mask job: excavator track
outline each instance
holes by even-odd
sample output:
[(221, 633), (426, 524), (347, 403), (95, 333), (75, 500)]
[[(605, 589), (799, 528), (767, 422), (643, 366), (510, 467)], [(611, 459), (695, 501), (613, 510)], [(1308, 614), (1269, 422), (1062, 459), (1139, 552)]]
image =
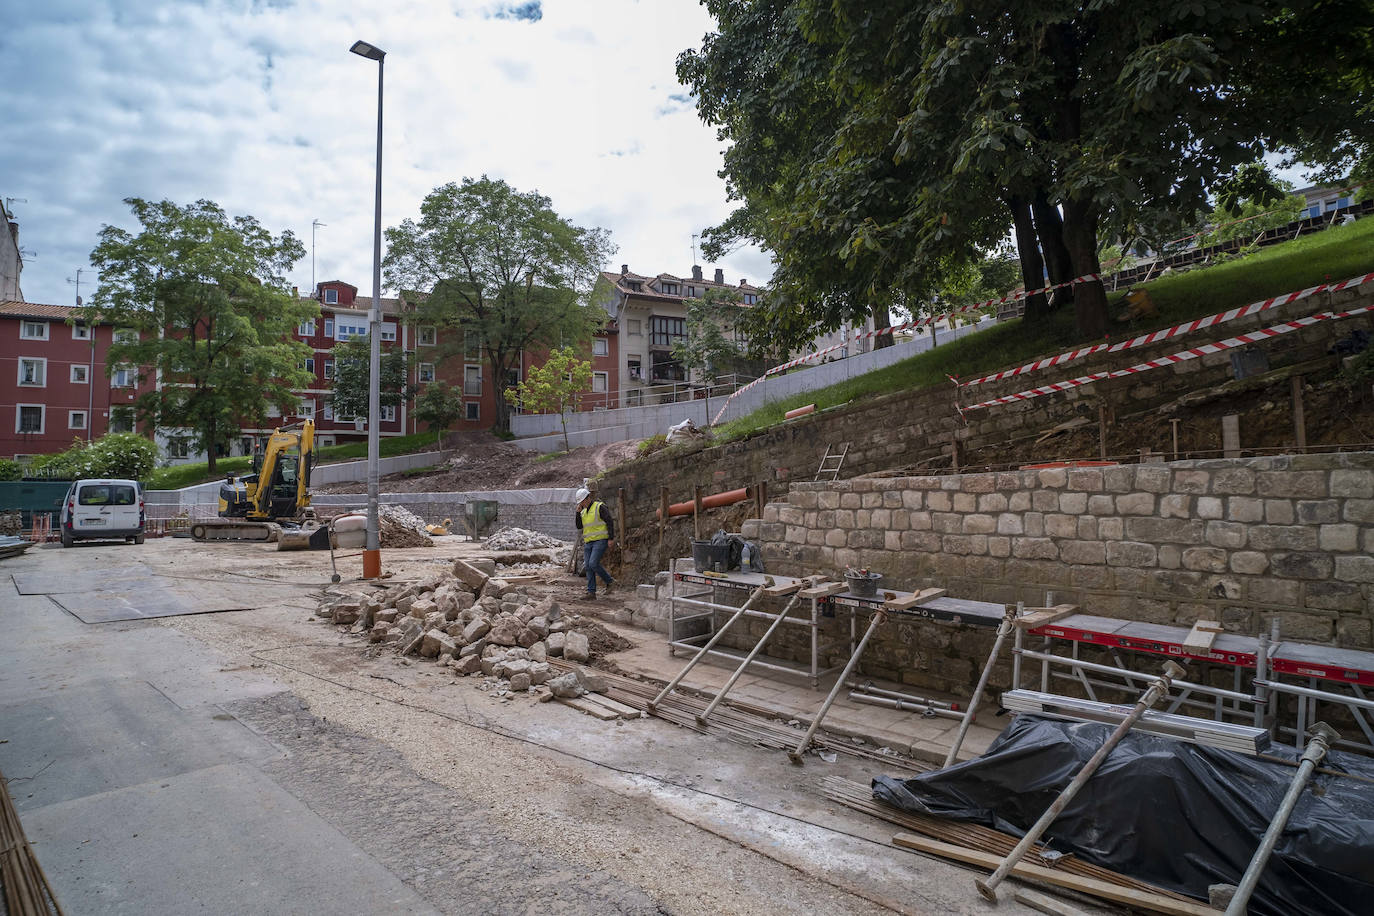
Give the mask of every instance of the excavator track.
[(282, 527), (274, 523), (242, 520), (195, 521), (190, 528), (191, 538), (196, 541), (243, 541), (272, 542), (277, 540)]

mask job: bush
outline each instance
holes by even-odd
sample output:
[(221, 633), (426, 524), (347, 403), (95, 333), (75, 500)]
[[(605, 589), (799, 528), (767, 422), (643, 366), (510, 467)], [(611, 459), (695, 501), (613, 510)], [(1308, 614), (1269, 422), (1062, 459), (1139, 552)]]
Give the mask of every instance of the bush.
[(147, 477), (153, 469), (157, 458), (157, 446), (151, 441), (135, 433), (110, 433), (88, 445), (78, 440), (66, 451), (39, 457), (32, 464), (33, 469), (49, 477), (70, 479), (93, 478), (123, 478), (141, 480)]
[(0, 459), (0, 481), (9, 480), (19, 480), (22, 476), (22, 467), (18, 462), (7, 459)]

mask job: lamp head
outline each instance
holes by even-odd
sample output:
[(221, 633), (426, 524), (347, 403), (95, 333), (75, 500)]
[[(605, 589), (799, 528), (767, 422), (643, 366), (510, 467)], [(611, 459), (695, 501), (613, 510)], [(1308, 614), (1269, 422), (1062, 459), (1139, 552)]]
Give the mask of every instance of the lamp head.
[(372, 60), (381, 61), (384, 59), (386, 52), (366, 42), (359, 40), (354, 43), (350, 49), (351, 52)]

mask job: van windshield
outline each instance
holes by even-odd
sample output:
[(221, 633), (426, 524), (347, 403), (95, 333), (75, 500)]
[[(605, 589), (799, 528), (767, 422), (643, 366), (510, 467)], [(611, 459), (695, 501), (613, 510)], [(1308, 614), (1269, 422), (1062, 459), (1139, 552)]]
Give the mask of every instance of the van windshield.
[(99, 485), (88, 485), (81, 488), (78, 495), (78, 504), (84, 506), (100, 506), (104, 505), (125, 506), (131, 506), (136, 504), (136, 497), (135, 488), (129, 485), (111, 484), (101, 484)]

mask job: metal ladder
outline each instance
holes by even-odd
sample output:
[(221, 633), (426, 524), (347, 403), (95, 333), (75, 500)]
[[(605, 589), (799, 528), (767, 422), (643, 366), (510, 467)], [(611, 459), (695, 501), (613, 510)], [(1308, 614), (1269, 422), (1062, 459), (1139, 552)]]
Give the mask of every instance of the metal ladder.
[(827, 443), (825, 454), (821, 461), (817, 472), (813, 480), (820, 481), (823, 475), (830, 475), (828, 479), (832, 481), (837, 480), (851, 443), (845, 442), (839, 451), (833, 451), (829, 443)]

